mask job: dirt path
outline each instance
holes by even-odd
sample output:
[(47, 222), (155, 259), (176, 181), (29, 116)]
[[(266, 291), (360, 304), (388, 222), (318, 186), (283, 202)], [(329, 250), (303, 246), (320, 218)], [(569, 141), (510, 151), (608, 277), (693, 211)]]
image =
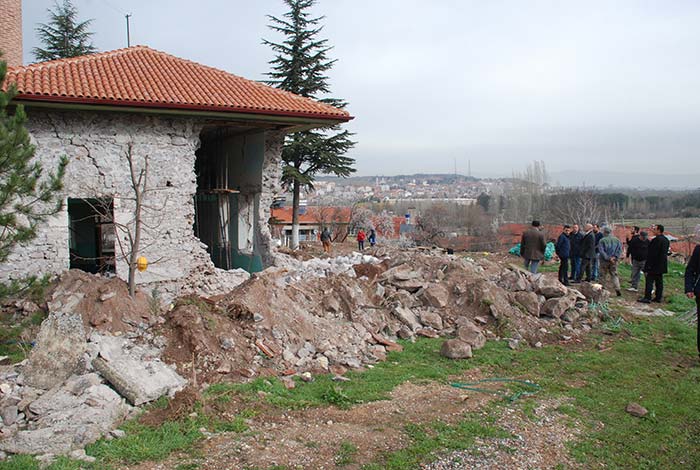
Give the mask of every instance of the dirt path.
[[(456, 423), (468, 412), (478, 411), (493, 399), (493, 395), (465, 392), (445, 384), (432, 383), (424, 384), (405, 383), (391, 392), (391, 399), (360, 405), (344, 410), (332, 407), (314, 408), (297, 411), (283, 411), (271, 408), (249, 420), (250, 431), (243, 436), (225, 433), (213, 435), (201, 444), (195, 453), (203, 457), (193, 459), (183, 455), (170, 457), (166, 462), (142, 464), (130, 470), (162, 470), (175, 468), (184, 463), (196, 463), (199, 470), (245, 469), (249, 468), (266, 469), (275, 467), (291, 469), (360, 469), (363, 464), (375, 462), (385, 453), (405, 448), (411, 443), (403, 430), (407, 424), (431, 423), (439, 420), (446, 423)], [(507, 409), (498, 424), (515, 436), (511, 439), (494, 439), (477, 441), (477, 450), (489, 449), (489, 461), (498, 464), (513, 461), (512, 450), (527, 447), (528, 460), (537, 463), (534, 467), (547, 468), (567, 460), (564, 444), (571, 435), (571, 431), (563, 432), (564, 426), (560, 418), (548, 416), (554, 412), (552, 406), (541, 408), (539, 417), (533, 421), (517, 408)], [(466, 455), (447, 455), (430, 468), (470, 468), (460, 466)], [(338, 464), (343, 446), (353, 445), (352, 463)], [(472, 371), (459, 379), (467, 381), (480, 379), (478, 371)], [(476, 459), (484, 452), (477, 452)]]

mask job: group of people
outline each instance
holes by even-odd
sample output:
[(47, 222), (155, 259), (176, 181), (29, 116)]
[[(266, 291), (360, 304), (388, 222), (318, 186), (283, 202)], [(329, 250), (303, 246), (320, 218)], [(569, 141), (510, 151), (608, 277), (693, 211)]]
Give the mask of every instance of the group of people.
[[(365, 241), (369, 242), (371, 247), (374, 247), (376, 244), (376, 231), (371, 228), (368, 235), (363, 229), (359, 229), (357, 233), (356, 238), (358, 245), (358, 250), (363, 251), (365, 247)], [(329, 254), (331, 251), (331, 246), (332, 236), (330, 231), (328, 227), (325, 227), (322, 231), (320, 235), (320, 239), (322, 243), (324, 252)]]
[[(617, 295), (622, 296), (618, 272), (618, 263), (625, 258), (629, 258), (632, 265), (632, 273), (629, 290), (637, 292), (643, 271), (646, 279), (644, 296), (638, 300), (643, 303), (663, 302), (663, 275), (667, 273), (668, 265), (669, 241), (664, 235), (664, 225), (653, 225), (653, 240), (638, 227), (634, 227), (628, 239), (626, 254), (620, 240), (614, 236), (611, 227), (588, 223), (580, 230), (579, 224), (565, 225), (555, 244), (555, 251), (560, 261), (558, 277), (561, 283), (568, 286), (573, 283), (603, 281), (609, 277)], [(521, 240), (521, 255), (525, 260), (525, 267), (535, 274), (543, 258), (546, 248), (546, 238), (539, 221), (533, 220), (531, 228), (524, 233)]]
[[(664, 276), (668, 271), (668, 256), (670, 252), (670, 241), (664, 234), (665, 228), (660, 223), (651, 227), (653, 237), (635, 225), (626, 240), (627, 249), (623, 259), (623, 246), (620, 240), (613, 235), (610, 227), (605, 226), (601, 229), (597, 224), (585, 224), (582, 232), (577, 224), (565, 225), (555, 244), (555, 250), (560, 262), (558, 275), (559, 281), (566, 285), (583, 281), (604, 280), (610, 276), (617, 295), (621, 296), (620, 284), (617, 268), (620, 261), (627, 257), (631, 266), (631, 275), (629, 291), (638, 292), (641, 274), (645, 274), (644, 296), (637, 300), (642, 303), (663, 302)], [(547, 241), (538, 221), (534, 220), (531, 228), (522, 235), (520, 249), (526, 269), (536, 274), (540, 262), (544, 259)], [(698, 313), (697, 347), (700, 358), (700, 243), (694, 249), (685, 270), (685, 293), (688, 298), (695, 299)], [(700, 241), (700, 224), (695, 228), (695, 237)]]

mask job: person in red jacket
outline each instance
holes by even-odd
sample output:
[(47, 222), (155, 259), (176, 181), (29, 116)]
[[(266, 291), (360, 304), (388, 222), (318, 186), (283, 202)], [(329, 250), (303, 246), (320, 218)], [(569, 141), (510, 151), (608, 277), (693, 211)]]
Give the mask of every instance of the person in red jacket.
[(366, 239), (366, 235), (364, 231), (365, 230), (360, 229), (357, 234), (357, 238), (358, 246), (359, 250), (362, 251), (364, 250), (364, 243)]

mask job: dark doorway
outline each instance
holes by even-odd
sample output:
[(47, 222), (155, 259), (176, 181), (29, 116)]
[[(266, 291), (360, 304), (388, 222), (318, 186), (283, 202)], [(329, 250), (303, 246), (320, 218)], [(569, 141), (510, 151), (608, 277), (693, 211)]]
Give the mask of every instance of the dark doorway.
[(68, 198), (69, 229), (70, 268), (83, 270), (92, 273), (115, 273), (115, 237), (113, 200), (108, 198), (82, 199)]
[(196, 154), (195, 170), (197, 178), (197, 191), (195, 197), (195, 217), (194, 230), (197, 237), (205, 244), (215, 266), (224, 269), (243, 268), (250, 272), (260, 271), (262, 267), (262, 259), (257, 250), (254, 227), (257, 221), (257, 211), (262, 182), (262, 166), (264, 155), (264, 134), (258, 130), (235, 128), (216, 128), (204, 129), (200, 136), (201, 145)]

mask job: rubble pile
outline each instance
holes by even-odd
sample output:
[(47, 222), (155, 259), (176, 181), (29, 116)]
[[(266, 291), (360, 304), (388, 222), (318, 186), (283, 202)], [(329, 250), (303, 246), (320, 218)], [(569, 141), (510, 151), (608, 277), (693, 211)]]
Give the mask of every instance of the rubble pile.
[[(451, 359), (471, 358), (489, 340), (505, 340), (512, 349), (524, 344), (538, 347), (546, 342), (568, 340), (591, 329), (599, 319), (595, 306), (605, 302), (609, 294), (600, 285), (584, 283), (577, 289), (567, 288), (551, 277), (527, 273), (518, 268), (484, 258), (476, 260), (429, 250), (403, 249), (379, 258), (358, 253), (330, 258), (302, 260), (283, 255), (281, 265), (250, 276), (242, 283), (208, 298), (195, 295), (179, 297), (165, 312), (154, 298), (141, 294), (130, 300), (123, 282), (71, 271), (62, 277), (47, 303), (49, 315), (43, 324), (29, 358), (16, 366), (0, 366), (0, 452), (65, 454), (77, 451), (113, 430), (138, 406), (191, 385), (195, 390), (221, 380), (241, 380), (270, 375), (313, 377), (308, 373), (342, 373), (384, 360), (388, 352), (402, 350), (396, 339), (413, 340), (417, 337), (446, 337), (440, 353)], [(294, 387), (294, 382), (286, 378), (284, 383)]]
[(42, 454), (48, 462), (56, 455), (66, 455), (87, 460), (83, 447), (113, 432), (137, 406), (156, 399), (165, 394), (172, 395), (188, 383), (169, 366), (159, 360), (161, 352), (155, 344), (165, 345), (162, 338), (154, 337), (148, 330), (157, 323), (147, 297), (141, 294), (132, 300), (126, 293), (126, 287), (121, 280), (103, 278), (72, 270), (64, 275), (53, 290), (47, 303), (49, 314), (42, 324), (29, 357), (17, 365), (0, 366), (0, 453)]

